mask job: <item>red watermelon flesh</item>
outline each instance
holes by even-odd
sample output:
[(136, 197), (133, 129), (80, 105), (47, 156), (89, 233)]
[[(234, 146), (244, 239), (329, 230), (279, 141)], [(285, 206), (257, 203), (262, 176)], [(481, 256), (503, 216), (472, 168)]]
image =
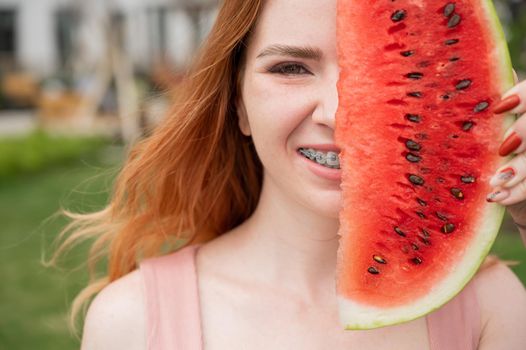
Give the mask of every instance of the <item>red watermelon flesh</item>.
[(408, 321), (429, 313), (456, 295), (472, 277), (491, 247), (503, 217), (503, 208), (484, 201), (491, 188), (487, 182), (502, 161), (498, 155), (499, 142), (514, 117), (492, 114), (492, 108), (503, 92), (512, 86), (513, 78), (506, 44), (492, 4), (490, 0), (430, 1), (418, 0), (374, 1), (340, 0), (338, 4), (339, 106), (336, 118), (336, 142), (341, 148), (343, 208), (340, 214), (340, 242), (337, 284), (341, 319), (347, 329), (367, 329)]

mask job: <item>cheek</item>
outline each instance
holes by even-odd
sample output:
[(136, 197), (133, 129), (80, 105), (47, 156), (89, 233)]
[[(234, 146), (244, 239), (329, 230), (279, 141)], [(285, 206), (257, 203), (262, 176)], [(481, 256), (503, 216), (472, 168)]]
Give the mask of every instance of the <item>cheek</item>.
[(276, 78), (266, 76), (249, 80), (245, 83), (243, 95), (248, 118), (255, 144), (271, 140), (280, 142), (286, 141), (291, 133), (312, 113), (312, 93), (309, 92), (309, 87), (278, 82)]

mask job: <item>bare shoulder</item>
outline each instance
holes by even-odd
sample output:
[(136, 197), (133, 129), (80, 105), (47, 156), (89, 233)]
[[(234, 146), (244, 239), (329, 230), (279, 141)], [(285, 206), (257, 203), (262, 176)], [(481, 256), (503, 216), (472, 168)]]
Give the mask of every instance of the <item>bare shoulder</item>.
[(111, 283), (100, 292), (90, 305), (85, 321), (81, 350), (103, 350), (107, 349), (116, 350), (122, 349), (131, 350), (146, 349), (145, 322), (145, 305), (143, 293), (143, 281), (139, 271), (135, 271)]
[(509, 267), (500, 262), (497, 262), (485, 268), (478, 272), (473, 281), (476, 291), (479, 304), (481, 310), (482, 324), (482, 332), (479, 350), (492, 349), (506, 349), (513, 350), (526, 349), (526, 332), (524, 332), (524, 326), (526, 323), (526, 292), (524, 287), (521, 282)]

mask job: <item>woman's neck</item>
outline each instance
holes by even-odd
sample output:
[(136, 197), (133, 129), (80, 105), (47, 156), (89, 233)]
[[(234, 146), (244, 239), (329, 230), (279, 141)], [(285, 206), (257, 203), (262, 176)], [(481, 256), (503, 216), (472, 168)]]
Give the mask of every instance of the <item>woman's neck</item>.
[(237, 242), (237, 252), (242, 255), (246, 269), (253, 272), (257, 270), (257, 277), (263, 283), (270, 283), (278, 285), (295, 294), (301, 292), (301, 297), (314, 302), (334, 293), (336, 262), (336, 256), (339, 236), (337, 234), (339, 223), (338, 219), (320, 216), (308, 208), (293, 200), (269, 180), (263, 187), (261, 197), (257, 208), (254, 213), (240, 228), (234, 232)]

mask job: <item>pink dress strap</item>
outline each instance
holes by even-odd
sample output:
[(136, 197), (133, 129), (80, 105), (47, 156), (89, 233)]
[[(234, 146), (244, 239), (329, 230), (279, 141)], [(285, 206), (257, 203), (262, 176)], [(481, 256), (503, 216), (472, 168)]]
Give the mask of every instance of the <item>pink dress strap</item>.
[(195, 253), (199, 245), (193, 245), (184, 248), (174, 253), (164, 256), (148, 259), (141, 263), (140, 268), (144, 281), (146, 308), (147, 336), (147, 350), (202, 350), (202, 341), (198, 292), (195, 264)]
[[(140, 270), (143, 276), (146, 302), (147, 344), (147, 350), (203, 350), (199, 302), (195, 260), (195, 254), (200, 245), (192, 245), (168, 255), (145, 260), (140, 266)], [(480, 311), (473, 283), (469, 283), (457, 296), (440, 308), (426, 317), (427, 327), (430, 346), (430, 350), (477, 350), (481, 332)]]
[(475, 289), (473, 283), (469, 283), (456, 297), (440, 308), (426, 317), (430, 347), (431, 350), (475, 350), (478, 348), (481, 331), (481, 317)]

